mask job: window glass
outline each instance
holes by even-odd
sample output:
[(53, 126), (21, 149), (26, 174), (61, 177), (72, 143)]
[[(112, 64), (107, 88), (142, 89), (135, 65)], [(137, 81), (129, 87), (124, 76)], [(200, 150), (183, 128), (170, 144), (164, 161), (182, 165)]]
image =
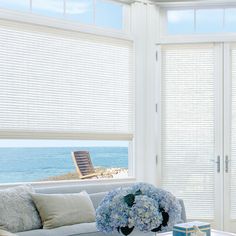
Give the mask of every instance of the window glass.
[(117, 3), (111, 2), (109, 2), (105, 0), (97, 0), (96, 3), (96, 7), (95, 12), (96, 10), (95, 24), (98, 26), (111, 28), (118, 29), (122, 29), (123, 25), (123, 9), (122, 5)]
[(64, 140), (0, 140), (0, 165), (1, 169), (0, 174), (0, 183), (25, 182), (55, 180), (66, 180), (79, 179), (77, 171), (71, 155), (71, 152), (76, 151), (88, 151), (90, 155), (95, 170), (98, 174), (98, 178), (124, 178), (128, 176), (128, 141), (86, 141)]
[(37, 13), (43, 15), (45, 15), (55, 17), (63, 17), (64, 11), (64, 4), (63, 0), (32, 0), (32, 11), (33, 13)]
[(171, 34), (181, 34), (194, 33), (194, 10), (169, 10), (167, 13), (168, 29), (168, 33)]
[(29, 11), (30, 9), (30, 1), (28, 0), (1, 0), (0, 3), (0, 7), (5, 8), (6, 8), (23, 11)]
[(93, 0), (67, 0), (66, 3), (66, 17), (69, 17), (67, 18), (72, 19), (82, 23), (93, 24), (94, 20), (94, 11)]
[(236, 8), (233, 8), (229, 9), (225, 9), (225, 31), (228, 32), (236, 32)]
[(221, 32), (223, 29), (223, 9), (203, 9), (199, 10), (196, 10), (196, 32), (199, 33), (208, 33)]

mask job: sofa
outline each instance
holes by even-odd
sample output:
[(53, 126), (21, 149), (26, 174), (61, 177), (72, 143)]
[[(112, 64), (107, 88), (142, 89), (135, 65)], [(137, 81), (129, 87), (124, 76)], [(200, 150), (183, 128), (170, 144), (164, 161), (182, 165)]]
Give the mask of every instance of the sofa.
[[(34, 188), (36, 193), (51, 194), (55, 194), (78, 193), (84, 190), (88, 193), (90, 197), (95, 208), (96, 209), (103, 198), (107, 192), (115, 188), (120, 187), (128, 187), (133, 183), (127, 182), (121, 182), (119, 183), (106, 184), (102, 184), (70, 185), (50, 187), (38, 187)], [(60, 227), (52, 229), (39, 229), (16, 233), (16, 235), (21, 236), (80, 236), (78, 235), (85, 236), (103, 236), (108, 235), (98, 231), (96, 228), (96, 222), (90, 223), (84, 223)], [(182, 207), (182, 212), (181, 217), (184, 222), (186, 221), (186, 217), (184, 204), (182, 200), (179, 200)], [(115, 236), (121, 235), (118, 233), (109, 234)]]

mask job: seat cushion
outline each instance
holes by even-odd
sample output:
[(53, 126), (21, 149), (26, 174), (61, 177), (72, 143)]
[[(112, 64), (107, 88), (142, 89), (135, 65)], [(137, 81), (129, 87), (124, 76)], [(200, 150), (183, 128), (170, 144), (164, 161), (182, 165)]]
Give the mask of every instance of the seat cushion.
[[(60, 228), (48, 229), (42, 229), (17, 233), (18, 236), (108, 236), (108, 234), (105, 234), (97, 231), (95, 222), (91, 223), (85, 223), (68, 226), (58, 227)], [(115, 233), (111, 235), (114, 236), (121, 236), (120, 234), (116, 233)]]

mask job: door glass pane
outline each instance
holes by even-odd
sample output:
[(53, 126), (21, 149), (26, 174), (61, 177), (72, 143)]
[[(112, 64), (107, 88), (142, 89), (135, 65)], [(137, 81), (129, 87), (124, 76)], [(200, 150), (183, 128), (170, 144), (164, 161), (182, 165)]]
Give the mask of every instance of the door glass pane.
[(122, 5), (114, 2), (110, 2), (105, 0), (97, 0), (96, 3), (96, 14), (95, 23), (97, 26), (106, 27), (110, 28), (117, 29), (121, 30), (123, 26), (123, 9)]
[(73, 20), (83, 23), (89, 24), (93, 24), (94, 20), (94, 9), (93, 0), (67, 0), (66, 3), (66, 17)]
[(64, 11), (64, 5), (63, 0), (32, 0), (32, 11), (33, 13), (37, 13), (41, 15), (45, 15), (55, 17), (63, 17)]
[(14, 9), (12, 10), (29, 11), (30, 9), (30, 1), (28, 0), (1, 0), (0, 3), (0, 7), (3, 8)]
[(223, 9), (203, 9), (199, 10), (196, 10), (196, 32), (199, 33), (208, 33), (221, 32), (223, 29)]
[(169, 34), (187, 34), (194, 33), (194, 10), (169, 10), (167, 13), (167, 29)]
[(187, 211), (188, 219), (202, 219), (209, 220), (214, 219), (215, 197), (214, 189), (215, 173), (215, 165), (212, 161), (214, 157), (215, 144), (214, 113), (215, 100), (214, 93), (214, 75), (215, 53), (214, 49), (212, 45), (202, 45), (180, 45), (164, 46), (162, 53), (162, 94), (162, 116), (161, 135), (162, 177), (162, 184), (164, 188), (170, 191), (179, 198), (183, 198)]
[(229, 9), (225, 9), (225, 31), (228, 32), (236, 32), (236, 8), (233, 8)]

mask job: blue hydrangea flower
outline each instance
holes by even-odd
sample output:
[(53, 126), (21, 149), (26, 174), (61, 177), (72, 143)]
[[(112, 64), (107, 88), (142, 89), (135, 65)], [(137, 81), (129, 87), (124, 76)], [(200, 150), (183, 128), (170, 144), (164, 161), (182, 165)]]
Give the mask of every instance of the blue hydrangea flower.
[(152, 229), (156, 228), (161, 224), (163, 219), (162, 214), (159, 210), (159, 206), (157, 202), (151, 198), (145, 195), (139, 195), (141, 196), (136, 196), (134, 205), (131, 207), (130, 216), (129, 226), (133, 226), (137, 228), (141, 231), (147, 232), (151, 230)]
[[(179, 202), (171, 193), (159, 188), (157, 188), (152, 185), (144, 183), (137, 183), (130, 187), (122, 188), (118, 188), (108, 193), (104, 198), (100, 204), (96, 211), (96, 224), (99, 231), (106, 233), (110, 233), (116, 231), (121, 227), (134, 227), (140, 230), (140, 231), (147, 232), (159, 227), (162, 223), (163, 219), (161, 211), (162, 208), (169, 215), (169, 219), (166, 226), (161, 226), (161, 232), (170, 231), (176, 223), (181, 223), (181, 206)], [(136, 195), (135, 198), (134, 203), (131, 207), (126, 203), (124, 197), (129, 194), (133, 194), (135, 195), (137, 191), (141, 191), (141, 195)]]

